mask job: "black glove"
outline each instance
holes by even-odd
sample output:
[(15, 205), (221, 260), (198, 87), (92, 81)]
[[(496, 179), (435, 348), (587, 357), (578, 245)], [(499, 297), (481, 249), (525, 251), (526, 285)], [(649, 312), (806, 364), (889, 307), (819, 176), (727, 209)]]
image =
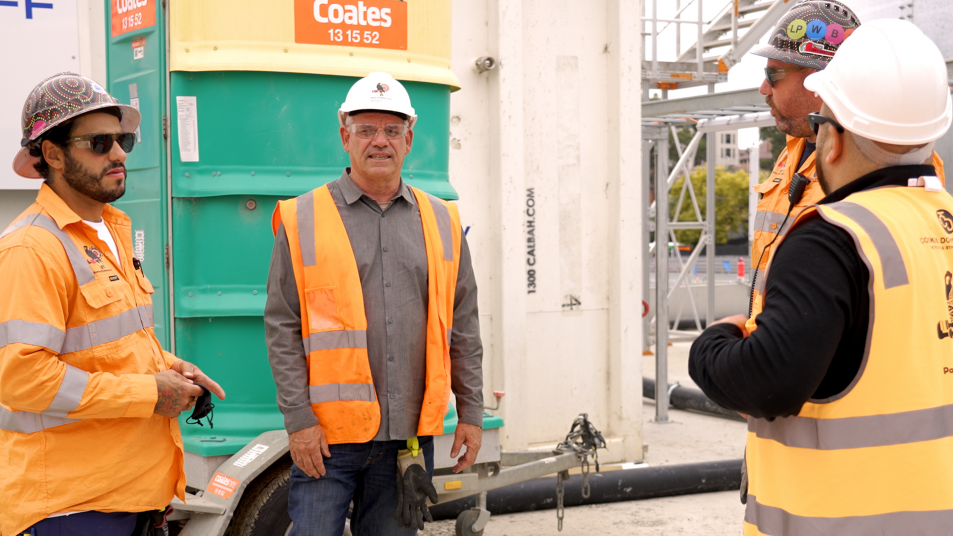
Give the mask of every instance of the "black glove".
[(201, 418), (206, 417), (210, 428), (214, 428), (212, 421), (213, 416), (212, 411), (215, 406), (211, 402), (211, 392), (202, 383), (194, 383), (203, 389), (203, 393), (197, 400), (192, 413), (185, 421), (189, 424), (197, 424), (202, 426)]
[(427, 498), (435, 505), (438, 501), (437, 493), (430, 476), (424, 467), (418, 464), (411, 464), (401, 476), (399, 469), (397, 475), (398, 506), (395, 515), (399, 525), (405, 528), (416, 528), (420, 530), (424, 530), (424, 521), (433, 522), (433, 518), (427, 506)]

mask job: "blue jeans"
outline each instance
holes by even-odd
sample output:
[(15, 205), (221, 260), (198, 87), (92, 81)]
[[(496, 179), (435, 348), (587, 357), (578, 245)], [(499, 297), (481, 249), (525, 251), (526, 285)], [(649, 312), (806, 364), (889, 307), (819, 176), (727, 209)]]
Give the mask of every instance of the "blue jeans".
[(76, 514), (45, 519), (37, 523), (28, 529), (16, 535), (27, 534), (31, 536), (130, 536), (135, 529), (138, 513), (118, 513), (84, 512)]
[[(404, 528), (399, 526), (394, 516), (397, 508), (397, 451), (406, 448), (406, 441), (376, 441), (360, 444), (341, 444), (329, 446), (331, 457), (324, 459), (326, 475), (318, 479), (309, 476), (293, 464), (289, 497), (289, 514), (294, 524), (290, 536), (341, 536), (350, 504), (354, 503), (350, 526), (353, 536), (413, 536), (417, 534), (416, 528)], [(419, 442), (425, 456), (427, 471), (433, 476), (433, 437), (420, 437)]]

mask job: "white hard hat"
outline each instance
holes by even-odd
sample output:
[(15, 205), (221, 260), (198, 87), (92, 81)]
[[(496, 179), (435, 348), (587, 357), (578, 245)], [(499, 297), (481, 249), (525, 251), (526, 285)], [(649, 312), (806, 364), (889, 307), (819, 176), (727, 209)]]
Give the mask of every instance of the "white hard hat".
[(339, 110), (339, 121), (344, 127), (346, 118), (351, 112), (363, 110), (390, 112), (407, 116), (410, 128), (413, 128), (417, 118), (415, 111), (411, 104), (410, 97), (403, 85), (386, 72), (373, 72), (354, 83), (348, 93), (345, 101)]
[(845, 41), (826, 69), (808, 76), (804, 81), (805, 88), (816, 93), (832, 111), (844, 128), (865, 138), (884, 143), (902, 145), (920, 145), (941, 138), (950, 127), (953, 116), (953, 105), (948, 84), (946, 64), (937, 46), (912, 23), (895, 19), (880, 19), (863, 24)]

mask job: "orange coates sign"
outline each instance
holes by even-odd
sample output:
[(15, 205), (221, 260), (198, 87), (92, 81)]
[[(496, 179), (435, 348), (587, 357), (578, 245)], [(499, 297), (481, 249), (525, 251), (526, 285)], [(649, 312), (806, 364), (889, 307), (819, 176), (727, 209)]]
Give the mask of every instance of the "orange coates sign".
[(111, 27), (112, 37), (116, 37), (133, 31), (154, 26), (156, 22), (156, 0), (110, 0), (111, 10)]
[(295, 43), (309, 44), (406, 50), (408, 38), (408, 3), (397, 0), (294, 0)]

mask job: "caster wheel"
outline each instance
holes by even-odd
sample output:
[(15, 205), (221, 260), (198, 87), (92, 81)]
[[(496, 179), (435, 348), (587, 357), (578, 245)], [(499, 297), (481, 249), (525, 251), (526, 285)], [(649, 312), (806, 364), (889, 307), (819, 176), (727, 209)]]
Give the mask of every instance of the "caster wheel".
[(456, 521), (455, 530), (456, 536), (482, 536), (484, 531), (482, 530), (477, 532), (472, 530), (472, 527), (479, 517), (479, 511), (472, 509), (463, 512), (457, 517)]

